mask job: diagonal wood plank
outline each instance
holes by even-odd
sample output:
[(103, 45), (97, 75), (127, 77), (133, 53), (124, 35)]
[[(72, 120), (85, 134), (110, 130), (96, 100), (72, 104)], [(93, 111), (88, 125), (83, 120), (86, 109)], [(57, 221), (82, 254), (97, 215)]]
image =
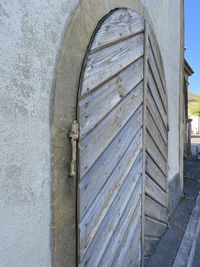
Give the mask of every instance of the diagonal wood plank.
[(95, 126), (124, 98), (143, 78), (143, 59), (141, 58), (138, 60), (105, 84), (82, 99), (81, 99), (79, 103), (80, 123), (80, 138), (82, 138)]
[(147, 28), (149, 39), (149, 43), (151, 50), (152, 48), (154, 58), (155, 58), (156, 63), (159, 71), (159, 76), (160, 74), (162, 84), (166, 91), (165, 79), (164, 74), (164, 70), (162, 61), (162, 57), (160, 51), (158, 43), (152, 29), (151, 29), (149, 25)]
[(128, 37), (134, 34), (141, 33), (139, 32), (144, 31), (144, 21), (142, 17), (136, 12), (131, 10), (132, 9), (120, 9), (115, 11), (103, 22), (94, 39), (90, 50), (91, 51), (102, 48), (104, 46), (113, 44), (113, 42), (116, 42)]
[[(142, 93), (143, 83), (140, 83), (136, 88), (129, 93), (111, 113), (90, 133), (79, 143), (79, 147), (80, 155), (85, 155), (80, 157), (80, 177), (83, 177), (90, 168), (105, 149), (110, 143), (119, 131), (123, 128), (126, 123), (142, 103)], [(95, 151), (94, 149), (95, 146)]]
[(164, 207), (167, 207), (167, 194), (147, 175), (146, 174), (145, 185), (145, 190), (146, 194), (147, 194), (152, 198), (159, 203)]
[(154, 119), (155, 124), (156, 122), (157, 127), (159, 130), (166, 144), (167, 144), (167, 128), (164, 124), (160, 114), (153, 98), (149, 88), (147, 88), (147, 108), (150, 113)]
[(164, 106), (165, 111), (167, 112), (167, 96), (165, 91), (165, 87), (164, 89), (163, 84), (161, 80), (161, 77), (160, 77), (158, 69), (157, 64), (154, 57), (152, 49), (150, 49), (149, 54), (149, 59), (148, 57), (149, 62), (149, 66), (151, 70), (151, 71), (153, 74), (154, 79), (159, 90), (159, 92), (162, 102)]
[[(84, 256), (82, 260), (82, 265), (80, 266), (85, 266), (86, 262), (90, 266), (97, 266), (109, 242), (112, 237), (115, 230), (120, 220), (120, 219), (128, 204), (133, 191), (135, 191), (135, 195), (137, 195), (136, 192), (139, 192), (141, 187), (140, 180), (142, 178), (135, 179), (133, 173), (134, 167), (130, 172), (125, 182), (122, 186), (116, 198), (99, 228)], [(98, 253), (94, 253), (94, 251), (98, 251)]]
[(145, 237), (145, 242), (144, 253), (145, 257), (151, 256), (154, 252), (159, 242), (159, 238), (155, 237)]
[(156, 144), (163, 157), (167, 160), (167, 156), (168, 152), (167, 147), (157, 127), (151, 115), (147, 110), (146, 114), (147, 122), (147, 130), (150, 135)]
[(81, 89), (81, 96), (105, 82), (114, 76), (124, 68), (135, 61), (143, 55), (143, 33), (109, 47), (93, 53), (88, 55), (87, 58)]
[(165, 159), (163, 157), (156, 145), (148, 133), (146, 135), (146, 149), (148, 153), (156, 164), (158, 166), (165, 176), (167, 175), (167, 163)]
[[(134, 114), (112, 142), (106, 149), (102, 154), (98, 160), (92, 167), (86, 175), (81, 179), (80, 184), (80, 217), (81, 219), (88, 208), (94, 200), (96, 196), (110, 176), (127, 149), (131, 142), (142, 125), (142, 109), (140, 108)], [(101, 179), (98, 178), (101, 177)]]
[(156, 237), (160, 238), (163, 234), (166, 229), (167, 225), (166, 223), (163, 223), (154, 219), (150, 218), (146, 216), (145, 221), (145, 235), (149, 237)]
[(99, 266), (103, 267), (106, 266), (112, 266), (112, 264), (115, 259), (117, 253), (120, 248), (123, 244), (123, 241), (125, 234), (130, 227), (130, 225), (134, 223), (135, 220), (136, 222), (137, 216), (141, 214), (141, 197), (140, 192), (137, 193), (137, 199), (133, 194), (126, 209), (117, 227), (113, 236), (109, 243), (99, 264)]
[(130, 254), (132, 251), (134, 256), (134, 251), (138, 250), (137, 249), (138, 244), (140, 244), (141, 232), (141, 217), (139, 216), (140, 214), (138, 213), (137, 219), (136, 219), (131, 223), (130, 224), (130, 229), (128, 229), (123, 241), (123, 245), (122, 245), (120, 250), (119, 251), (116, 255), (115, 259), (112, 265), (113, 266), (127, 266), (125, 261), (129, 261), (130, 257), (129, 253)]
[(166, 223), (168, 222), (168, 213), (167, 209), (163, 207), (158, 203), (154, 200), (148, 196), (146, 194), (145, 199), (145, 214), (150, 217), (152, 218), (160, 221)]
[(167, 191), (167, 177), (163, 174), (155, 163), (147, 153), (146, 156), (146, 173), (161, 187), (166, 193)]
[(82, 218), (86, 211), (94, 200), (96, 196), (103, 186), (114, 170), (128, 148), (128, 147), (141, 127), (142, 125), (142, 109), (140, 108), (130, 119), (124, 127), (119, 133), (113, 140), (111, 144), (106, 148), (96, 163), (92, 167), (86, 175), (81, 179), (80, 184), (80, 218)]
[[(142, 259), (141, 250), (142, 250), (141, 245), (141, 241), (138, 237), (137, 233), (136, 232), (132, 239), (129, 248), (128, 246), (128, 251), (126, 256), (125, 257), (123, 262), (123, 266), (132, 267), (140, 267), (141, 265), (141, 257)], [(138, 232), (142, 231), (140, 230), (142, 229), (137, 229)]]
[(159, 89), (156, 84), (153, 78), (153, 75), (148, 65), (148, 84), (151, 91), (152, 95), (154, 99), (159, 112), (166, 128), (167, 128), (167, 115), (163, 104), (158, 90), (159, 90)]
[(100, 225), (110, 208), (121, 187), (125, 181), (131, 169), (135, 169), (132, 174), (136, 180), (141, 174), (142, 165), (141, 154), (138, 158), (138, 156), (141, 151), (142, 147), (141, 136), (142, 138), (142, 132), (140, 131), (134, 140), (133, 140), (124, 156), (119, 163), (109, 179), (100, 192), (85, 215), (80, 223), (80, 254), (83, 255), (97, 231)]

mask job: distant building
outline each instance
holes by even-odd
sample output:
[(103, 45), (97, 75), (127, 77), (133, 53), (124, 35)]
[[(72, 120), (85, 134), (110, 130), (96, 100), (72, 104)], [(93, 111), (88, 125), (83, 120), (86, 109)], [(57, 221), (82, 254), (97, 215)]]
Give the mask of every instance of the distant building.
[(188, 99), (190, 96), (188, 92), (189, 88), (189, 77), (193, 75), (194, 73), (194, 72), (187, 61), (186, 59), (184, 62), (184, 81), (183, 96), (184, 94), (183, 101), (183, 114), (184, 132), (184, 158), (186, 158), (191, 155), (191, 120), (188, 115)]
[(192, 105), (195, 105), (200, 98), (200, 95), (194, 94), (189, 92), (188, 95), (188, 116), (191, 120), (192, 118), (191, 129), (192, 133), (196, 134), (198, 133), (199, 135), (200, 131), (200, 117), (198, 116), (196, 116), (192, 115), (191, 110)]

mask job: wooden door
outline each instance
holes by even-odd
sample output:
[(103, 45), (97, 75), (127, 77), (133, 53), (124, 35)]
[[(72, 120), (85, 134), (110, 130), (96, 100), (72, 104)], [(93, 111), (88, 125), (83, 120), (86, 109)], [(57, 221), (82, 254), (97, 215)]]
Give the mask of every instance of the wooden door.
[[(165, 179), (165, 162), (160, 159), (150, 137), (157, 138), (162, 130), (158, 124), (158, 130), (152, 130), (153, 124), (157, 119), (166, 121), (162, 114), (150, 113), (148, 109), (160, 108), (158, 100), (161, 94), (154, 93), (149, 99), (147, 87), (153, 87), (153, 78), (157, 79), (158, 71), (154, 73), (155, 69), (151, 70), (153, 77), (148, 74), (152, 59), (156, 61), (153, 50), (147, 49), (147, 40), (151, 39), (151, 35), (147, 38), (144, 19), (134, 11), (125, 8), (115, 10), (100, 22), (90, 44), (85, 58), (80, 81), (80, 87), (78, 101), (78, 114), (77, 118), (80, 126), (80, 133), (78, 147), (79, 155), (78, 172), (79, 176), (78, 185), (78, 198), (77, 202), (78, 208), (78, 265), (91, 267), (102, 266), (140, 266), (143, 250), (141, 243), (145, 246), (145, 257), (149, 256), (146, 246), (151, 245), (148, 241), (149, 236), (146, 227), (151, 219), (157, 219), (147, 213), (144, 221), (144, 203), (146, 208), (150, 205), (155, 205), (160, 201), (165, 201), (162, 196), (155, 204), (155, 196), (151, 196), (151, 188), (154, 181), (152, 171), (157, 171), (156, 176), (162, 174), (159, 179)], [(163, 139), (161, 153), (166, 153), (166, 141), (165, 132), (159, 137)], [(165, 185), (156, 183), (156, 188)], [(162, 97), (161, 101), (165, 101), (164, 91)], [(155, 107), (151, 105), (152, 98), (155, 103)], [(145, 221), (145, 244), (144, 241), (144, 223)], [(144, 192), (144, 184), (146, 192), (146, 199)], [(160, 196), (155, 192), (156, 198)], [(151, 52), (148, 56), (147, 51)]]
[(80, 253), (79, 258), (80, 266), (119, 266), (132, 261), (135, 255), (140, 262), (141, 246), (140, 242), (141, 230), (141, 186), (142, 164), (142, 127), (143, 105), (143, 71), (144, 37), (144, 21), (137, 13), (126, 9), (120, 9), (113, 12), (99, 25), (86, 56), (81, 82), (80, 94), (78, 103), (79, 107), (80, 138), (79, 145), (79, 173), (80, 177), (79, 184), (79, 249)]
[(160, 239), (166, 228), (168, 221), (168, 192), (167, 171), (168, 167), (167, 163), (168, 157), (168, 118), (167, 97), (163, 66), (159, 49), (156, 39), (149, 25), (146, 22), (146, 51), (147, 63), (145, 67), (146, 78), (145, 99), (145, 152), (145, 200), (145, 227), (144, 234), (145, 238), (144, 245), (144, 251), (145, 263), (153, 253)]

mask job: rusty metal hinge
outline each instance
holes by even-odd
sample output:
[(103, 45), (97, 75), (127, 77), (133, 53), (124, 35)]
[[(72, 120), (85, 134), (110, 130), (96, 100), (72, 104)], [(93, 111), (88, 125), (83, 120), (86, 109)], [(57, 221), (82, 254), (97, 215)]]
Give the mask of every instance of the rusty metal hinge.
[(77, 141), (79, 137), (79, 125), (77, 121), (75, 120), (74, 120), (71, 126), (71, 130), (69, 136), (71, 139), (71, 155), (70, 172), (69, 176), (74, 177), (76, 174), (76, 170), (77, 154)]

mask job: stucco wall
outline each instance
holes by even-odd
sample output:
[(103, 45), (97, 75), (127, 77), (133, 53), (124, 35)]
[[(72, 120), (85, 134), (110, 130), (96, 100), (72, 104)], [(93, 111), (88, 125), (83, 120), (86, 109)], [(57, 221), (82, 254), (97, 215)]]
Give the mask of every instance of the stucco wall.
[[(0, 225), (1, 236), (0, 249), (0, 258), (1, 266), (18, 267), (38, 266), (45, 267), (51, 265), (51, 175), (50, 115), (52, 87), (60, 49), (64, 33), (70, 24), (70, 19), (77, 6), (79, 1), (61, 0), (54, 1), (44, 0), (38, 0), (32, 1), (28, 0), (2, 1), (0, 5), (0, 72), (1, 76), (0, 83), (0, 118), (1, 134), (0, 145), (1, 149), (0, 202), (0, 212), (1, 216)], [(160, 47), (163, 60), (167, 85), (169, 105), (169, 180), (179, 174), (179, 95), (180, 29), (180, 0), (142, 0), (150, 15)]]
[(0, 266), (5, 267), (46, 267), (51, 265), (50, 239), (51, 210), (50, 212), (51, 196), (50, 148), (50, 101), (55, 65), (65, 26), (69, 19), (78, 1), (62, 0), (54, 1), (42, 0), (12, 0), (0, 2), (0, 78), (0, 145), (1, 149), (0, 158), (1, 171), (0, 178), (0, 230), (1, 234), (0, 241)]

